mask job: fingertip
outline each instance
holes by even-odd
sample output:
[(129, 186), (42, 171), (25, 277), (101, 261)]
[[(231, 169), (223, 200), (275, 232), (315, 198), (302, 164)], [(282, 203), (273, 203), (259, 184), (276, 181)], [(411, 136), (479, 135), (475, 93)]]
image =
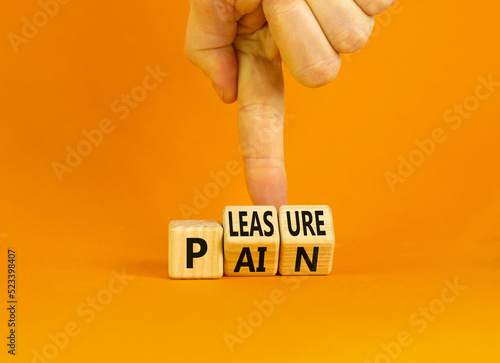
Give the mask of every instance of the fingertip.
[(281, 205), (287, 205), (287, 184), (286, 173), (283, 165), (270, 167), (262, 165), (263, 161), (259, 160), (251, 161), (247, 160), (246, 165), (246, 178), (247, 188), (253, 204), (256, 205), (274, 205), (278, 211)]
[(217, 82), (213, 80), (211, 82), (214, 89), (218, 95), (221, 100), (225, 103), (229, 104), (235, 102), (237, 99), (237, 88), (236, 81), (230, 78), (228, 79), (222, 79)]
[(223, 102), (227, 104), (233, 103), (237, 100), (236, 92), (227, 88), (225, 89), (219, 86), (214, 82), (212, 80), (212, 85), (219, 97)]
[(296, 80), (305, 86), (311, 88), (317, 88), (325, 86), (334, 80), (337, 76), (339, 72), (341, 63), (341, 59), (338, 54), (334, 54), (332, 57), (325, 59), (299, 70), (292, 70), (292, 74)]
[(234, 103), (237, 99), (237, 94), (236, 87), (232, 87), (234, 88), (226, 88), (222, 89), (221, 94), (219, 94), (219, 96), (224, 103), (229, 104)]

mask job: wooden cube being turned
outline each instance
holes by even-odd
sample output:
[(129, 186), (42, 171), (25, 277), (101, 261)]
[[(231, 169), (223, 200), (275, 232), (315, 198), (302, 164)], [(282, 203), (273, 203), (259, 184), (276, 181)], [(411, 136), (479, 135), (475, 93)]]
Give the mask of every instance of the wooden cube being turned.
[(281, 207), (279, 211), (279, 219), (281, 240), (279, 270), (281, 275), (327, 275), (331, 272), (332, 266), (335, 239), (332, 216), (331, 210), (329, 206), (293, 206), (287, 205)]
[(176, 220), (169, 223), (169, 276), (174, 279), (199, 279), (220, 278), (223, 274), (223, 230), (221, 225), (218, 221), (212, 220)]
[(223, 212), (224, 242), (224, 274), (228, 276), (253, 276), (274, 275), (277, 273), (279, 258), (279, 245), (280, 241), (278, 220), (276, 208), (273, 206), (227, 206)]

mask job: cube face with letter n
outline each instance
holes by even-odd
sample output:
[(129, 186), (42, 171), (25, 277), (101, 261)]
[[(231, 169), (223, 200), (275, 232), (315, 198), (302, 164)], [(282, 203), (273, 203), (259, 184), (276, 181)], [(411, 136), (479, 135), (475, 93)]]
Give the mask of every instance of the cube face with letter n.
[(277, 212), (275, 206), (227, 206), (223, 212), (224, 242), (224, 274), (228, 276), (263, 276), (267, 275), (271, 276), (277, 273), (279, 257), (279, 246), (280, 242)]
[(332, 216), (331, 210), (329, 206), (291, 206), (287, 205), (280, 208), (279, 213), (279, 217), (281, 240), (279, 270), (281, 275), (327, 275), (331, 272), (332, 266), (335, 239)]
[(212, 220), (183, 220), (181, 221), (171, 221), (169, 225), (169, 276), (174, 279), (199, 279), (220, 278), (223, 274), (223, 229), (219, 222)]

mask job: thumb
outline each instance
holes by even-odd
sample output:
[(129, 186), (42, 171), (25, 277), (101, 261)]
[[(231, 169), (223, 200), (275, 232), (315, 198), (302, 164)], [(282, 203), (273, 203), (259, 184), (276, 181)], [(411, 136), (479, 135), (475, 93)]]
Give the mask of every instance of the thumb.
[(283, 137), (284, 87), (280, 56), (267, 26), (258, 31), (252, 38), (238, 37), (235, 43), (238, 61), (238, 115), (240, 143), (244, 162), (247, 188), (253, 203), (257, 205), (273, 205), (277, 208), (287, 203), (287, 186), (284, 162)]
[(187, 27), (185, 45), (185, 53), (188, 59), (202, 70), (212, 81), (214, 87), (222, 100), (227, 103), (235, 102), (237, 95), (237, 61), (233, 43), (237, 30), (238, 25), (234, 18), (232, 6), (228, 2), (218, 1), (191, 0), (191, 7)]

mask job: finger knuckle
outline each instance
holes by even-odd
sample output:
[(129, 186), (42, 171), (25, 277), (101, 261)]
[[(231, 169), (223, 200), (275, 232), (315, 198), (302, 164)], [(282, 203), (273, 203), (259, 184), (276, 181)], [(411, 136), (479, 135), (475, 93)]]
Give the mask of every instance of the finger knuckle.
[(261, 103), (253, 103), (241, 106), (240, 105), (239, 112), (240, 116), (243, 116), (249, 120), (266, 120), (266, 124), (270, 127), (272, 126), (275, 130), (276, 129), (282, 128), (283, 119), (284, 115), (282, 110), (271, 104)]
[(373, 15), (379, 14), (385, 10), (392, 4), (393, 0), (369, 0), (365, 6), (365, 10), (368, 14)]
[(297, 72), (296, 79), (301, 83), (309, 87), (315, 88), (323, 86), (327, 84), (333, 80), (337, 75), (339, 71), (340, 67), (340, 57), (334, 56), (329, 58), (318, 61), (310, 65), (305, 67)]
[(275, 23), (279, 23), (285, 19), (289, 19), (289, 15), (293, 13), (293, 12), (301, 3), (297, 1), (279, 1), (268, 17), (268, 21)]
[(363, 47), (367, 41), (371, 32), (372, 25), (369, 28), (369, 30), (365, 30), (359, 26), (351, 24), (344, 28), (338, 37), (339, 41), (334, 46), (337, 51), (341, 53), (351, 53), (356, 51)]

